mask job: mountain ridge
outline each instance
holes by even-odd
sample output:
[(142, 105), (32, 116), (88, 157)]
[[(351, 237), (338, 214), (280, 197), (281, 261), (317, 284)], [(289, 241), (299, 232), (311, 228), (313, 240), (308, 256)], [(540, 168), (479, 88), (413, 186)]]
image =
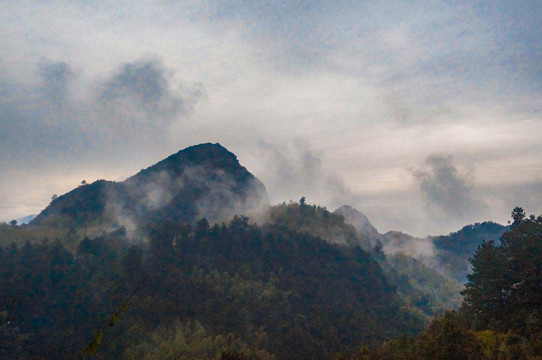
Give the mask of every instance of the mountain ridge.
[(29, 225), (36, 225), (45, 222), (66, 222), (71, 226), (91, 226), (95, 224), (130, 227), (140, 223), (167, 220), (174, 220), (182, 222), (192, 222), (205, 216), (209, 221), (224, 221), (238, 214), (246, 214), (262, 211), (269, 206), (269, 200), (264, 184), (241, 165), (235, 155), (219, 144), (205, 143), (188, 147), (150, 166), (121, 182), (110, 181), (101, 179), (89, 184), (82, 185), (53, 200)]

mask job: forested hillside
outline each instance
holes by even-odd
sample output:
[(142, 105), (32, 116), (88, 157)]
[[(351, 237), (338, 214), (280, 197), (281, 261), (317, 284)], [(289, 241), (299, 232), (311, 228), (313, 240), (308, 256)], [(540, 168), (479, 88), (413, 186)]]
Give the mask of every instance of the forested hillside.
[[(165, 358), (168, 348), (173, 348), (177, 358), (190, 358), (189, 351), (170, 342), (180, 341), (177, 332), (195, 342), (202, 352), (217, 351), (209, 341), (223, 341), (222, 349), (285, 359), (328, 359), (336, 352), (351, 349), (354, 344), (380, 341), (403, 333), (414, 334), (422, 328), (420, 319), (404, 310), (394, 289), (386, 279), (378, 263), (362, 249), (332, 245), (305, 232), (301, 233), (277, 225), (252, 226), (245, 217), (236, 217), (227, 225), (211, 225), (203, 218), (194, 227), (177, 223), (164, 223), (147, 228), (148, 244), (132, 244), (122, 230), (94, 238), (84, 238), (72, 253), (58, 240), (29, 242), (20, 247), (15, 245), (2, 249), (0, 265), (2, 317), (2, 356), (16, 353), (20, 359), (57, 358), (74, 358), (101, 330), (96, 358), (144, 358)], [(125, 306), (111, 326), (104, 326), (124, 302)]]
[[(402, 304), (410, 312), (428, 321), (432, 316), (442, 314), (446, 308), (457, 308), (461, 302), (460, 297), (461, 286), (456, 280), (414, 258), (410, 255), (400, 251), (387, 255), (383, 250), (382, 242), (390, 239), (390, 234), (384, 235), (378, 233), (363, 214), (348, 206), (343, 206), (331, 214), (325, 207), (307, 204), (303, 197), (299, 203), (293, 202), (272, 206), (267, 213), (267, 220), (272, 223), (293, 230), (306, 232), (312, 235), (317, 236), (333, 244), (340, 244), (350, 247), (359, 246), (369, 253), (381, 266), (388, 281), (393, 285), (401, 299)], [(363, 226), (355, 226), (345, 221), (362, 219)], [(413, 237), (402, 236), (400, 240), (408, 239)], [(407, 243), (397, 247), (409, 247)]]
[(468, 276), (468, 281), (462, 293), (464, 302), (458, 311), (447, 311), (444, 315), (433, 320), (427, 328), (416, 337), (405, 335), (393, 340), (388, 340), (377, 346), (360, 346), (354, 353), (337, 355), (335, 359), (362, 360), (425, 360), (440, 359), (461, 360), (465, 359), (476, 360), (533, 360), (542, 359), (542, 216), (526, 216), (522, 208), (515, 208), (512, 214), (514, 222), (503, 234), (499, 242), (492, 241), (484, 242), (478, 246), (471, 260), (472, 271)]
[(470, 271), (470, 265), (468, 260), (474, 253), (479, 245), (485, 241), (497, 241), (506, 229), (505, 226), (491, 222), (483, 222), (470, 225), (464, 227), (460, 230), (445, 236), (440, 236), (432, 237), (435, 247), (437, 251), (436, 260), (440, 269), (447, 274), (462, 283), (466, 282), (466, 276)]

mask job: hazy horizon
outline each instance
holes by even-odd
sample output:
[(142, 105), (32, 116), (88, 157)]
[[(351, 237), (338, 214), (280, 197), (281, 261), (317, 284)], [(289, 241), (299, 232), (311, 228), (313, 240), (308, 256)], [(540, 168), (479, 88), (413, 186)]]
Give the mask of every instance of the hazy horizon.
[(236, 0), (219, 2), (209, 0), (153, 3), (135, 1), (98, 4), (24, 1), (0, 3), (0, 181), (0, 221), (8, 221), (41, 212), (54, 194), (62, 195), (81, 184), (101, 179), (120, 181), (188, 146), (206, 142), (219, 143), (238, 156), (240, 163), (264, 183), (272, 204), (306, 197), (308, 202), (334, 209), (345, 203), (364, 213), (379, 231), (398, 230), (414, 235), (447, 234), (465, 225), (488, 220), (506, 224), (514, 206), (521, 206), (529, 213), (542, 214), (542, 40), (540, 36), (542, 3), (530, 1), (458, 2), (445, 1), (319, 2), (280, 1), (272, 3)]

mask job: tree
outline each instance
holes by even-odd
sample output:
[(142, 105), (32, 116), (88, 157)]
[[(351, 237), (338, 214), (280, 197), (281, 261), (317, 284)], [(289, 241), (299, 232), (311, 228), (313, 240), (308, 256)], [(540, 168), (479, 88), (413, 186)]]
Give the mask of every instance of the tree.
[(512, 217), (514, 221), (514, 223), (518, 223), (524, 220), (526, 216), (523, 208), (519, 207), (515, 207), (512, 212)]
[(479, 245), (473, 257), (470, 261), (472, 265), (472, 273), (467, 276), (468, 281), (462, 293), (466, 307), (473, 320), (475, 325), (484, 328), (490, 324), (494, 327), (498, 327), (505, 315), (506, 295), (506, 290), (508, 287), (506, 273), (506, 260), (505, 255), (500, 247), (496, 246), (494, 241), (488, 241)]
[(176, 319), (173, 324), (166, 326), (160, 326), (143, 341), (130, 347), (125, 351), (124, 358), (128, 360), (137, 359), (161, 360), (166, 359), (186, 360), (199, 359), (244, 360), (275, 360), (275, 356), (260, 348), (258, 344), (249, 344), (231, 333), (225, 334), (215, 334), (208, 332), (198, 320), (192, 320), (182, 323)]
[[(504, 233), (501, 239), (501, 246), (506, 256), (508, 265), (507, 269), (509, 278), (508, 299), (509, 307), (513, 312), (517, 321), (521, 322), (522, 327), (533, 326), (523, 322), (528, 319), (535, 322), (538, 327), (542, 326), (542, 216), (531, 215), (527, 218), (522, 208), (515, 208), (512, 214), (514, 220), (510, 231)], [(532, 318), (533, 313), (537, 313), (536, 319)]]
[(471, 260), (472, 272), (468, 277), (468, 281), (462, 293), (464, 297), (464, 309), (474, 318), (476, 327), (503, 330), (513, 329), (524, 334), (542, 326), (542, 216), (534, 216), (526, 217), (522, 208), (516, 207), (512, 213), (513, 223), (510, 227), (501, 237), (499, 246), (492, 241), (480, 245)]
[(456, 312), (446, 311), (441, 318), (433, 320), (426, 331), (422, 334), (418, 340), (419, 351), (424, 359), (442, 359), (455, 360), (478, 359), (476, 341), (474, 334), (468, 330), (466, 324)]
[(209, 234), (210, 226), (209, 222), (206, 218), (202, 218), (196, 223), (195, 230), (195, 236), (197, 240), (199, 240), (205, 237)]

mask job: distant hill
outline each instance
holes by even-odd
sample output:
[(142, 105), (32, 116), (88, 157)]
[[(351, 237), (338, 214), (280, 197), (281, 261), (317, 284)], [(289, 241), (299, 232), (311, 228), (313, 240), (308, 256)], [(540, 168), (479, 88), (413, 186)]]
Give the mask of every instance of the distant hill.
[(398, 231), (390, 231), (384, 234), (379, 233), (372, 225), (367, 217), (357, 210), (345, 204), (334, 212), (343, 216), (345, 223), (353, 225), (359, 234), (369, 239), (372, 244), (380, 245), (387, 256), (392, 256), (402, 253), (424, 263), (425, 265), (438, 270), (445, 275), (461, 283), (465, 282), (467, 274), (470, 270), (470, 264), (468, 260), (473, 254), (476, 249), (483, 241), (498, 240), (507, 227), (493, 222), (484, 222), (466, 226), (456, 232), (445, 235), (420, 238)]
[[(446, 235), (423, 238), (418, 238), (399, 231), (390, 231), (384, 234), (379, 233), (366, 216), (356, 209), (350, 206), (344, 205), (337, 209), (334, 214), (343, 216), (345, 224), (351, 224), (365, 241), (375, 248), (371, 252), (379, 261), (385, 272), (387, 277), (405, 297), (408, 304), (421, 311), (428, 316), (432, 316), (446, 308), (458, 306), (461, 298), (459, 293), (470, 269), (469, 259), (481, 242), (489, 240), (498, 240), (507, 227), (491, 222), (478, 223), (466, 226), (457, 232)], [(383, 256), (377, 257), (380, 250)]]
[(183, 223), (190, 223), (204, 217), (212, 222), (229, 220), (236, 214), (249, 214), (265, 210), (270, 205), (264, 185), (245, 168), (240, 165), (237, 157), (219, 144), (206, 143), (184, 149), (155, 164), (122, 182), (99, 180), (93, 183), (80, 186), (52, 201), (36, 218), (31, 221), (29, 225), (46, 224), (67, 227), (87, 227), (91, 226), (114, 227), (124, 226), (130, 228), (138, 224), (159, 221), (175, 221)]
[(481, 223), (476, 223), (472, 225), (467, 225), (458, 231), (445, 236), (440, 236), (432, 237), (434, 243), (437, 249), (447, 251), (462, 257), (471, 256), (482, 241), (493, 240), (498, 240), (507, 227), (493, 222), (485, 222)]
[(470, 271), (471, 266), (468, 260), (474, 253), (479, 244), (485, 241), (493, 240), (498, 241), (502, 234), (508, 227), (492, 222), (484, 222), (470, 225), (464, 227), (458, 231), (445, 236), (439, 236), (431, 237), (436, 249), (436, 260), (440, 269), (462, 283), (466, 281), (466, 276)]
[(17, 219), (16, 218), (17, 224), (27, 224), (37, 216), (34, 214), (33, 214)]
[[(371, 255), (380, 265), (386, 278), (397, 290), (406, 307), (412, 312), (423, 318), (428, 319), (443, 312), (447, 308), (456, 308), (460, 302), (460, 283), (421, 261), (426, 252), (425, 261), (430, 256), (432, 260), (434, 255), (433, 251), (434, 247), (429, 239), (418, 239), (400, 232), (389, 232), (381, 235), (371, 224), (367, 217), (357, 210), (350, 206), (344, 205), (332, 213), (319, 206), (307, 204), (303, 202), (289, 202), (270, 207), (267, 213), (266, 221), (290, 230), (309, 234), (322, 239), (330, 243), (344, 246), (344, 252), (356, 252), (359, 247)], [(428, 263), (435, 264), (434, 260)]]

